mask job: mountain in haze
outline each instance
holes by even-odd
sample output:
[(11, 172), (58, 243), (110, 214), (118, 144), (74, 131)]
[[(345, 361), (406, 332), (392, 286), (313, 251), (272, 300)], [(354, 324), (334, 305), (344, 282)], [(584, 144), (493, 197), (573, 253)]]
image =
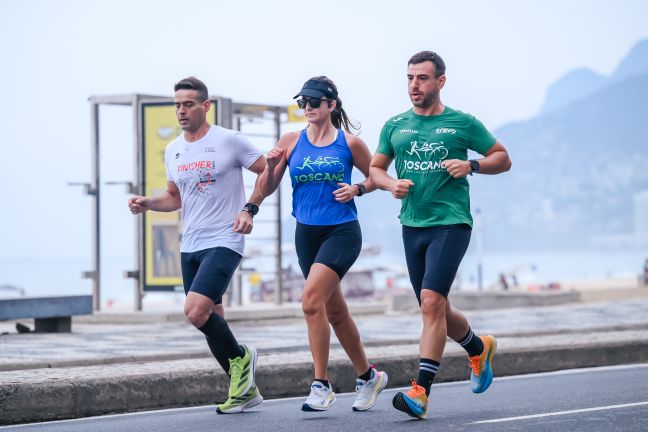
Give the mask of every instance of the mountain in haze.
[(611, 77), (613, 79), (620, 80), (637, 75), (645, 73), (648, 71), (648, 39), (639, 42), (632, 48), (630, 52), (621, 62)]
[(648, 39), (637, 43), (620, 63), (610, 77), (604, 76), (585, 68), (577, 69), (568, 73), (549, 87), (543, 104), (540, 110), (540, 114), (545, 114), (559, 108), (563, 108), (576, 101), (596, 92), (606, 86), (633, 76), (648, 72)]
[(578, 69), (569, 73), (552, 85), (547, 92), (546, 98), (540, 111), (543, 114), (568, 105), (574, 101), (582, 98), (596, 91), (605, 86), (608, 82), (608, 78), (598, 74), (588, 69)]
[[(604, 86), (565, 106), (540, 115), (527, 121), (509, 124), (493, 132), (510, 152), (514, 168), (507, 174), (486, 179), (480, 178), (473, 185), (473, 204), (483, 209), (487, 241), (498, 248), (544, 250), (563, 248), (589, 248), (602, 245), (614, 246), (614, 242), (600, 242), (606, 239), (631, 239), (634, 233), (634, 197), (648, 188), (648, 53), (648, 43), (642, 42), (635, 47), (617, 70), (616, 76)], [(640, 65), (646, 67), (641, 73)]]

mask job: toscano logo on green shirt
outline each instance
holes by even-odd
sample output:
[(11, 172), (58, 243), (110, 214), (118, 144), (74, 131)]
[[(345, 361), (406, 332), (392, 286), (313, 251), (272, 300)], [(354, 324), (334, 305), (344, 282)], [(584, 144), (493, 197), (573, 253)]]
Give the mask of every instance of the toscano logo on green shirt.
[(415, 227), (424, 227), (464, 223), (472, 226), (470, 210), (469, 185), (467, 178), (453, 178), (441, 164), (446, 160), (455, 159), (468, 160), (468, 150), (473, 150), (483, 155), (493, 146), (496, 140), (480, 122), (472, 116), (446, 106), (444, 112), (438, 115), (428, 116), (416, 115), (412, 109), (387, 121), (381, 132), (377, 152), (394, 159), (398, 178), (411, 180), (414, 185), (410, 188), (407, 196), (403, 198), (399, 217), (402, 224)]
[(404, 166), (406, 170), (419, 172), (428, 171), (443, 171), (446, 169), (441, 165), (443, 160), (448, 156), (448, 150), (444, 146), (442, 141), (435, 143), (428, 143), (427, 141), (421, 144), (417, 141), (412, 141), (410, 150), (405, 150), (405, 153), (411, 156), (416, 156), (417, 159), (404, 160)]

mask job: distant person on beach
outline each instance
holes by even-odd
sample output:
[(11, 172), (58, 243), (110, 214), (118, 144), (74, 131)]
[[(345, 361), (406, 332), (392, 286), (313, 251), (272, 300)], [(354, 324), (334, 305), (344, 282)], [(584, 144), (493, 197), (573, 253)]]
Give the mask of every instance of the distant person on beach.
[(508, 284), (506, 275), (504, 273), (500, 273), (499, 278), (500, 288), (501, 286), (502, 290), (507, 291), (509, 287), (509, 284)]
[[(478, 336), (473, 333), (465, 316), (451, 305), (447, 297), (454, 278), (470, 241), (472, 222), (467, 176), (475, 174), (496, 174), (510, 170), (511, 162), (506, 150), (475, 117), (444, 105), (440, 98), (440, 92), (446, 81), (444, 61), (435, 52), (423, 51), (410, 58), (407, 71), (408, 89), (413, 108), (389, 119), (382, 129), (377, 150), (371, 162), (370, 177), (379, 188), (391, 192), (394, 197), (402, 201), (400, 219), (409, 275), (422, 312), (423, 328), (420, 344), (420, 365), (418, 377), (408, 392), (398, 392), (393, 399), (393, 407), (417, 418), (425, 418), (430, 389), (439, 367), (447, 336), (458, 342), (468, 353), (471, 370), (471, 386), (474, 393), (484, 392), (490, 385), (493, 377), (491, 365), (497, 342), (493, 336)], [(478, 160), (468, 160), (468, 149), (486, 156)], [(397, 178), (391, 177), (386, 170), (395, 159)]]
[(362, 244), (362, 237), (354, 199), (376, 189), (369, 179), (352, 185), (351, 174), (354, 166), (367, 177), (371, 155), (365, 143), (351, 132), (355, 128), (344, 110), (335, 84), (325, 76), (310, 78), (296, 96), (298, 105), (304, 112), (308, 125), (304, 130), (286, 133), (267, 155), (267, 168), (258, 181), (264, 196), (271, 194), (279, 185), (284, 173), (288, 168), (293, 188), (293, 215), (297, 220), (295, 242), (299, 265), (306, 280), (302, 296), (302, 306), (308, 329), (309, 343), (314, 365), (314, 380), (311, 385), (310, 394), (302, 406), (303, 411), (325, 411), (337, 401), (328, 374), (328, 365), (330, 342), (330, 324), (353, 365), (356, 375), (356, 398), (351, 409), (363, 412), (373, 407), (379, 394), (387, 384), (388, 374), (371, 367), (367, 360), (357, 327), (350, 314), (339, 283), (359, 256)]
[(253, 227), (253, 219), (263, 198), (257, 190), (253, 191), (250, 201), (246, 205), (242, 171), (243, 166), (258, 175), (265, 170), (266, 162), (261, 152), (239, 133), (207, 123), (206, 116), (211, 107), (207, 88), (203, 82), (193, 76), (178, 82), (174, 87), (176, 115), (183, 133), (167, 146), (165, 156), (167, 179), (167, 191), (159, 196), (134, 196), (128, 199), (129, 210), (135, 215), (148, 210), (167, 212), (182, 209), (183, 232), (181, 246), (181, 268), (186, 296), (184, 311), (189, 322), (204, 334), (212, 354), (230, 377), (230, 383), (227, 402), (217, 406), (218, 413), (236, 413), (259, 404), (263, 401), (254, 380), (257, 353), (255, 349), (238, 343), (224, 318), (222, 299), (235, 270), (240, 263), (244, 249), (244, 234), (249, 234)]

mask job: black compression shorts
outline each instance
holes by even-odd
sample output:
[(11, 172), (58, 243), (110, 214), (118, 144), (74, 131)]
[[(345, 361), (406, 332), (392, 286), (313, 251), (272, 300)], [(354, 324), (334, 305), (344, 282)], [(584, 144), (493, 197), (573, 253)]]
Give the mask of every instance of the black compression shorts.
[(215, 304), (221, 304), (223, 295), (227, 289), (233, 275), (242, 258), (237, 252), (225, 247), (216, 247), (194, 252), (185, 252), (181, 253), (181, 265), (184, 288), (186, 295), (190, 291), (196, 292), (206, 296), (213, 300)]
[(429, 289), (447, 297), (459, 266), (470, 242), (471, 226), (464, 224), (429, 227), (411, 227), (403, 225), (402, 230), (407, 265), (411, 283), (420, 305), (420, 294), (422, 289)]
[(359, 223), (355, 220), (337, 225), (325, 226), (306, 225), (298, 222), (295, 233), (295, 244), (300, 267), (305, 278), (307, 278), (311, 267), (314, 263), (323, 264), (335, 271), (341, 280), (359, 256), (362, 244), (362, 235)]

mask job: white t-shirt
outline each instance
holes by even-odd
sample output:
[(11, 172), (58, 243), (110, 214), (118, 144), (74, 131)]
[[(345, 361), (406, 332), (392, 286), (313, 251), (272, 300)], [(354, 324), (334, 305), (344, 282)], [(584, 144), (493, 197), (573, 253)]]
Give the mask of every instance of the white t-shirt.
[(248, 168), (261, 156), (261, 152), (246, 138), (237, 132), (212, 124), (207, 134), (200, 141), (190, 142), (186, 141), (182, 133), (166, 147), (165, 158), (167, 179), (177, 185), (181, 195), (183, 230), (180, 252), (192, 252), (220, 246), (229, 248), (242, 255), (244, 248), (244, 235), (232, 231), (233, 222), (245, 204), (245, 194), (242, 171), (242, 167)]

